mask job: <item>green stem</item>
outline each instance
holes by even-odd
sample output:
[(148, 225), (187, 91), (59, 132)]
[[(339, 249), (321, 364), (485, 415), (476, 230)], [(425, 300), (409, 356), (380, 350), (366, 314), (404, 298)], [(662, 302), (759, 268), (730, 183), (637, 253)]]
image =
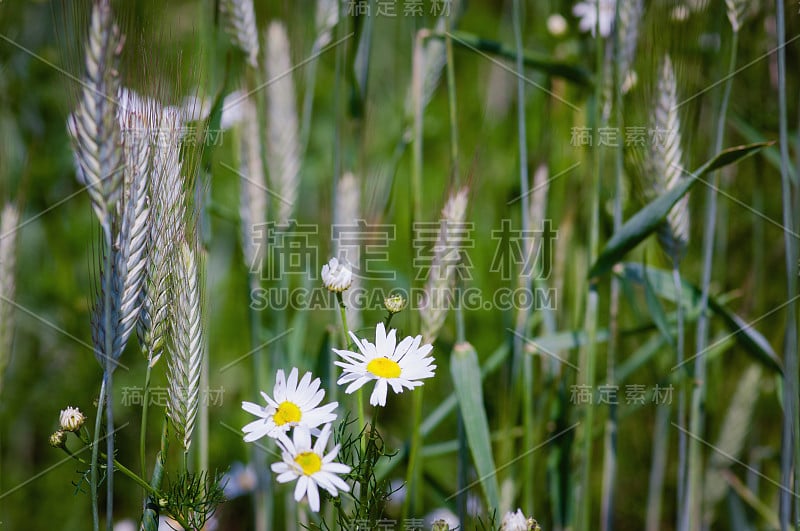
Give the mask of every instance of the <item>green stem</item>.
[(149, 396), (151, 380), (152, 366), (152, 349), (148, 349), (147, 365), (145, 379), (143, 395), (142, 412), (140, 427), (140, 450), (139, 448), (140, 466), (142, 476), (146, 476), (146, 435), (149, 406)]
[[(688, 442), (688, 465), (682, 512), (678, 527), (679, 531), (699, 528), (700, 524), (702, 501), (702, 449), (698, 438), (702, 436), (705, 418), (704, 411), (706, 384), (706, 356), (701, 354), (695, 358), (695, 386), (692, 391), (690, 410), (690, 433), (695, 435)], [(712, 270), (717, 211), (717, 193), (719, 182), (719, 172), (715, 171), (712, 177), (712, 184), (708, 188), (703, 244), (703, 264), (701, 288), (700, 312), (697, 325), (696, 352), (704, 353), (708, 344), (709, 324), (708, 304)], [(723, 144), (727, 109), (732, 87), (733, 74), (735, 70), (738, 44), (738, 32), (733, 31), (729, 60), (728, 76), (723, 89), (723, 94), (716, 128), (714, 153), (720, 152)]]
[[(340, 313), (342, 331), (343, 345), (343, 349), (348, 349), (350, 344), (349, 337), (349, 330), (347, 322), (346, 310), (346, 306), (344, 302), (342, 292), (336, 292), (336, 297), (338, 302)], [(365, 448), (365, 442), (364, 438), (366, 434), (364, 430), (366, 425), (365, 421), (363, 388), (359, 388), (356, 392), (358, 413), (359, 433), (362, 434), (361, 446), (362, 452)]]
[(93, 439), (91, 444), (92, 450), (90, 465), (90, 485), (92, 504), (93, 526), (93, 531), (99, 531), (98, 479), (98, 462), (100, 437), (104, 407), (106, 384), (106, 380), (103, 378), (98, 398), (97, 409)]
[(104, 365), (106, 420), (106, 449), (107, 459), (106, 490), (106, 522), (108, 531), (113, 531), (113, 494), (114, 490), (113, 483), (114, 429), (112, 400), (113, 396), (113, 382), (112, 377), (115, 361), (113, 357), (114, 326), (112, 320), (112, 279), (114, 274), (112, 270), (113, 258), (113, 240), (111, 224), (107, 222), (104, 227), (105, 243), (105, 251), (102, 289), (104, 298), (104, 325)]
[[(800, 397), (798, 390), (798, 338), (796, 304), (792, 302), (787, 307), (787, 324), (784, 339), (784, 352), (785, 366), (783, 388), (783, 423), (781, 453), (781, 475), (780, 520), (782, 529), (788, 529), (790, 524), (793, 504), (795, 513), (794, 517), (796, 522), (793, 528), (798, 529), (797, 520), (800, 520), (800, 500), (791, 494), (800, 486)], [(782, 218), (784, 229), (785, 263), (786, 267), (787, 297), (793, 301), (797, 293), (797, 241), (793, 236), (797, 213), (793, 209), (797, 199), (790, 177), (789, 147), (786, 84), (786, 70), (785, 7), (783, 0), (778, 0), (776, 4), (779, 114), (779, 133), (781, 164), (782, 202)]]
[[(533, 383), (533, 358), (523, 353), (523, 338), (526, 334), (529, 315), (529, 308), (521, 308), (517, 317), (517, 323), (514, 340), (514, 363), (522, 362), (522, 387), (520, 391), (522, 400), (523, 448), (532, 448), (535, 428), (534, 424)], [(520, 203), (523, 234), (530, 234), (530, 213), (529, 209), (530, 193), (529, 185), (527, 139), (525, 100), (525, 78), (520, 74), (517, 78), (517, 122), (519, 161)], [(526, 452), (522, 462), (522, 477), (527, 479), (522, 482), (522, 503), (525, 514), (533, 514), (534, 493), (533, 488), (534, 461), (532, 452)], [(522, 37), (522, 20), (524, 20), (520, 0), (513, 0), (513, 27), (515, 43), (516, 72), (524, 73), (524, 51)], [(524, 274), (520, 277), (524, 291), (529, 292), (531, 284), (530, 277)]]
[[(582, 458), (580, 484), (580, 503), (576, 528), (581, 531), (590, 530), (591, 510), (591, 480), (594, 422), (594, 406), (590, 404), (585, 410), (582, 445)], [(584, 383), (593, 394), (595, 387), (595, 374), (597, 326), (598, 291), (596, 283), (591, 282), (588, 287), (588, 292), (584, 325), (587, 333), (587, 342), (582, 354), (580, 373)], [(599, 218), (601, 159), (599, 152), (596, 148), (593, 152), (594, 170), (592, 184), (589, 249), (589, 263), (593, 263), (598, 255), (599, 237)], [(600, 126), (602, 98), (604, 46), (598, 29), (597, 33), (595, 61), (597, 81), (594, 86), (593, 130)], [(596, 6), (599, 21), (599, 2)]]
[[(254, 506), (256, 525), (256, 529), (266, 529), (270, 521), (272, 499), (269, 492), (271, 477), (267, 472), (265, 451), (257, 445), (253, 444), (250, 448), (251, 457), (254, 463), (258, 476), (257, 487), (254, 491)], [(250, 337), (251, 347), (256, 350), (253, 354), (253, 382), (256, 392), (265, 390), (264, 376), (265, 372), (264, 351), (260, 348), (261, 340), (261, 323), (259, 314), (249, 303)], [(249, 282), (248, 301), (253, 290), (260, 286), (257, 274), (251, 273), (247, 276)]]

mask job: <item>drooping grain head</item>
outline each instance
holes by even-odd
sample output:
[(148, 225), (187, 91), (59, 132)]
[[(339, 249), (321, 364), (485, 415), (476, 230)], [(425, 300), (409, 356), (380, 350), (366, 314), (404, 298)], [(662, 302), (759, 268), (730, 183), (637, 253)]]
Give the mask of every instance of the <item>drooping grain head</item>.
[(0, 394), (3, 387), (3, 375), (11, 354), (13, 344), (14, 322), (14, 308), (10, 301), (14, 301), (16, 281), (15, 273), (16, 257), (16, 238), (19, 222), (19, 213), (17, 207), (10, 203), (5, 205), (0, 216)]
[(456, 270), (460, 266), (461, 249), (465, 243), (462, 237), (468, 199), (468, 188), (464, 187), (452, 193), (442, 210), (440, 224), (440, 230), (436, 243), (432, 266), (429, 271), (424, 294), (424, 299), (420, 312), (422, 324), (422, 334), (425, 342), (432, 343), (437, 338), (446, 318), (452, 296), (452, 284)]
[(219, 5), (224, 19), (224, 26), (233, 44), (246, 54), (248, 64), (254, 68), (258, 67), (259, 42), (253, 0), (222, 0)]

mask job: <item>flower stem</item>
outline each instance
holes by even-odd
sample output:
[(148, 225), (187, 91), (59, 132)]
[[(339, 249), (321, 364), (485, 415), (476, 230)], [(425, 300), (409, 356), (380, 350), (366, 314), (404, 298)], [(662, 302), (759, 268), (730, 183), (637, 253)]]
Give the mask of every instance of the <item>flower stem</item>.
[[(362, 452), (366, 449), (364, 436), (366, 436), (365, 429), (366, 424), (365, 421), (364, 406), (363, 389), (359, 388), (356, 392), (358, 413), (359, 432), (362, 436), (361, 445)], [(343, 339), (343, 348), (346, 349), (349, 347), (349, 330), (347, 322), (346, 310), (346, 306), (344, 302), (342, 292), (336, 292), (336, 297), (339, 305)]]

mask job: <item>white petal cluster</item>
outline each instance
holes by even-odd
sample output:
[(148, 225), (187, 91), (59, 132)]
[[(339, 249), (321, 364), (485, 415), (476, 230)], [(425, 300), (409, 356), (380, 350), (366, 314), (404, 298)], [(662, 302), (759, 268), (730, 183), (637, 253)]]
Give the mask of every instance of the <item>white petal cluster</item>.
[(326, 288), (333, 292), (342, 292), (348, 290), (352, 283), (352, 272), (344, 260), (340, 262), (335, 256), (326, 264), (322, 268), (321, 274), (323, 283)]

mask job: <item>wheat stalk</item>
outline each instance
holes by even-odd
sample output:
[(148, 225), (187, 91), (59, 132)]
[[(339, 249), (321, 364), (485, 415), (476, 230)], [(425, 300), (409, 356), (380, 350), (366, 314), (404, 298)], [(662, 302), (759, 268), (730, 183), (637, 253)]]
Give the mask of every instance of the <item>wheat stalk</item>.
[(108, 0), (95, 3), (92, 13), (85, 59), (86, 75), (77, 110), (68, 119), (68, 129), (72, 138), (76, 164), (76, 172), (79, 182), (86, 187), (94, 210), (104, 230), (109, 231), (115, 206), (121, 192), (123, 182), (122, 171), (121, 134), (116, 115), (116, 99), (119, 83), (116, 72), (118, 58), (119, 32), (113, 20)]
[(278, 222), (285, 223), (290, 219), (297, 199), (299, 185), (300, 151), (298, 136), (298, 120), (295, 97), (295, 88), (291, 73), (291, 65), (289, 41), (284, 25), (278, 22), (273, 22), (268, 26), (267, 35), (266, 74), (270, 81), (267, 90), (268, 103), (267, 114), (268, 126), (267, 143), (268, 163), (270, 178), (280, 202), (278, 209)]
[(234, 44), (247, 55), (248, 62), (253, 68), (257, 68), (258, 64), (259, 43), (254, 10), (253, 0), (222, 0), (219, 5), (225, 21), (225, 29)]
[(450, 289), (454, 273), (458, 265), (451, 257), (460, 252), (461, 241), (454, 237), (454, 232), (462, 230), (458, 227), (464, 223), (468, 201), (468, 188), (464, 187), (451, 194), (441, 212), (442, 224), (435, 246), (435, 251), (433, 262), (425, 288), (420, 313), (422, 324), (422, 334), (425, 341), (431, 343), (437, 338), (447, 316), (446, 296)]
[(173, 264), (174, 269), (173, 286), (175, 298), (171, 314), (171, 332), (168, 344), (169, 355), (168, 364), (169, 400), (167, 406), (167, 413), (185, 452), (189, 451), (191, 440), (200, 399), (200, 391), (199, 387), (203, 355), (201, 307), (199, 271), (195, 247), (185, 240), (180, 243), (179, 251), (175, 256)]
[(266, 224), (267, 198), (263, 159), (261, 149), (262, 144), (255, 103), (248, 98), (243, 104), (243, 112), (241, 118), (241, 130), (239, 147), (240, 183), (240, 216), (242, 228), (242, 245), (245, 263), (254, 272), (258, 265), (263, 263), (265, 256), (266, 244), (254, 245), (255, 228)]
[(14, 320), (14, 309), (10, 301), (14, 300), (15, 294), (16, 236), (19, 223), (19, 213), (17, 208), (14, 204), (8, 203), (4, 207), (0, 216), (0, 394), (2, 393), (4, 372), (9, 362), (13, 342)]
[[(650, 200), (673, 188), (685, 177), (682, 162), (680, 123), (677, 107), (677, 85), (671, 60), (667, 55), (663, 62), (658, 82), (658, 92), (653, 119), (653, 128), (661, 137), (661, 142), (653, 142), (649, 150), (644, 194), (646, 199)], [(687, 193), (670, 211), (665, 222), (658, 231), (659, 242), (665, 252), (672, 260), (675, 265), (681, 260), (689, 240), (689, 197)]]

